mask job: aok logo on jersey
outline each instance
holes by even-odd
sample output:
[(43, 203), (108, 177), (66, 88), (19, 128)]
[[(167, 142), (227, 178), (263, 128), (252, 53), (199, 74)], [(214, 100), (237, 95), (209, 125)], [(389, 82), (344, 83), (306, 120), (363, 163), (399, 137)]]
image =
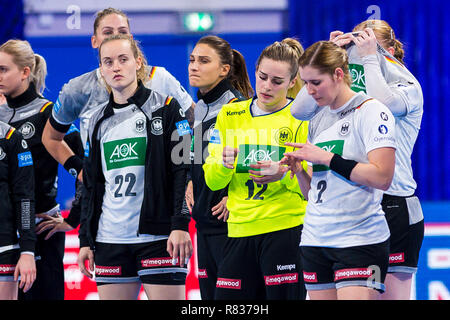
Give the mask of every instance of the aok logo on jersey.
[[(247, 173), (250, 168), (250, 164), (255, 164), (259, 161), (278, 161), (282, 158), (285, 151), (285, 147), (280, 147), (269, 145), (254, 145), (246, 144), (239, 146), (239, 150), (237, 163), (236, 170), (237, 173)], [(254, 169), (252, 170), (258, 171)]]
[(131, 138), (118, 140), (107, 142), (103, 144), (105, 162), (108, 170), (121, 168), (131, 166), (145, 165), (146, 142), (146, 137), (137, 137), (135, 138)]
[(353, 91), (358, 92), (362, 91), (366, 94), (366, 86), (365, 79), (364, 68), (362, 65), (356, 64), (349, 64), (349, 71), (352, 77), (352, 81), (351, 88)]
[[(342, 156), (344, 144), (344, 140), (333, 140), (331, 141), (324, 142), (320, 143), (317, 143), (316, 146), (320, 147), (326, 151), (334, 153)], [(322, 165), (313, 165), (313, 171), (316, 172), (325, 171), (330, 170), (328, 166)]]

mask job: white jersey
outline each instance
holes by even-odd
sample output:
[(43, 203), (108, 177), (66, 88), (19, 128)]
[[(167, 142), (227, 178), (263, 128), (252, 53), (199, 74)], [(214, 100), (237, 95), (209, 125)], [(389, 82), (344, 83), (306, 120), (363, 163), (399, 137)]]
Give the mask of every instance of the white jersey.
[(102, 169), (105, 179), (105, 190), (96, 241), (104, 243), (142, 243), (164, 239), (168, 236), (157, 236), (142, 234), (138, 234), (139, 219), (144, 193), (142, 189), (145, 175), (145, 159), (147, 146), (146, 117), (134, 104), (121, 109), (114, 109), (115, 114), (103, 122), (99, 129), (102, 159)]
[[(64, 85), (55, 104), (52, 114), (52, 116), (59, 124), (64, 125), (72, 124), (75, 120), (80, 119), (80, 134), (84, 146), (86, 146), (87, 131), (89, 126), (89, 119), (98, 109), (101, 106), (109, 100), (109, 95), (99, 69), (96, 69), (70, 80), (67, 84)], [(179, 103), (184, 112), (191, 107), (193, 100), (176, 78), (171, 75), (164, 67), (152, 67), (150, 70), (150, 75), (148, 80), (145, 84), (146, 87), (162, 94), (174, 97)]]
[[(313, 165), (313, 173), (302, 234), (301, 245), (341, 248), (379, 243), (388, 239), (390, 235), (389, 229), (382, 210), (381, 203), (383, 191), (349, 181), (327, 167), (320, 165)], [(336, 110), (332, 110), (328, 107), (324, 107), (314, 116), (309, 125), (309, 142), (333, 153), (341, 155), (345, 159), (350, 159), (363, 163), (368, 163), (368, 153), (376, 148), (390, 147), (395, 148), (395, 121), (393, 115), (384, 105), (362, 93), (358, 93), (343, 106)]]
[(415, 77), (394, 57), (381, 46), (377, 44), (377, 54), (367, 56), (361, 59), (357, 51), (356, 46), (352, 46), (348, 49), (349, 61), (349, 67), (353, 77), (353, 86), (384, 103), (392, 112), (395, 117), (395, 127), (397, 148), (396, 153), (396, 166), (391, 186), (385, 193), (390, 195), (401, 196), (405, 197), (414, 194), (417, 184), (413, 177), (413, 172), (411, 162), (412, 151), (417, 138), (421, 123), (423, 112), (423, 98), (421, 86)]
[[(411, 158), (413, 148), (417, 138), (421, 123), (423, 112), (423, 96), (421, 86), (415, 77), (388, 52), (377, 44), (377, 55), (369, 56), (361, 59), (355, 46), (351, 46), (348, 50), (349, 60), (349, 69), (353, 79), (352, 89), (358, 92), (362, 91), (384, 103), (392, 112), (395, 117), (395, 125), (397, 149), (396, 154), (396, 165), (392, 183), (386, 194), (405, 197), (414, 194), (417, 184), (413, 177)], [(310, 120), (319, 110), (314, 100), (307, 92), (304, 86), (295, 99), (291, 110), (294, 117), (303, 120)]]

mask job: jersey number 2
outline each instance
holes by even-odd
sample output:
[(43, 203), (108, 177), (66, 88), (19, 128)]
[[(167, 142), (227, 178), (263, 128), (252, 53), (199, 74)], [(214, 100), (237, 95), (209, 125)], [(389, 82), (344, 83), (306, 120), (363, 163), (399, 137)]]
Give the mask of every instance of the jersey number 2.
[(317, 185), (317, 189), (319, 190), (318, 197), (316, 203), (321, 203), (323, 202), (321, 198), (323, 193), (327, 187), (327, 184), (325, 180), (320, 180)]

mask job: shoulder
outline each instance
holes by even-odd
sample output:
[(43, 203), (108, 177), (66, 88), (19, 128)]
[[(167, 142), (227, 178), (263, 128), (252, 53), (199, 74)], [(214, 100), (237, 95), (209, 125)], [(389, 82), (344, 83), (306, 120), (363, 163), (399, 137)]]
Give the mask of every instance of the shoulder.
[(244, 114), (249, 113), (249, 107), (252, 101), (252, 99), (244, 100), (245, 101), (240, 101), (234, 100), (237, 98), (231, 98), (229, 102), (223, 105), (221, 113), (226, 113), (230, 116), (240, 115)]
[(79, 99), (85, 96), (87, 99), (93, 91), (99, 86), (104, 87), (103, 83), (100, 78), (98, 69), (96, 69), (91, 71), (74, 78), (73, 78), (66, 83), (61, 90), (59, 97), (59, 99), (65, 99), (69, 97)]
[(0, 121), (0, 139), (4, 139), (7, 138), (8, 134), (8, 133), (12, 134), (11, 130), (11, 128), (13, 132), (14, 130), (15, 129), (8, 124), (2, 121)]

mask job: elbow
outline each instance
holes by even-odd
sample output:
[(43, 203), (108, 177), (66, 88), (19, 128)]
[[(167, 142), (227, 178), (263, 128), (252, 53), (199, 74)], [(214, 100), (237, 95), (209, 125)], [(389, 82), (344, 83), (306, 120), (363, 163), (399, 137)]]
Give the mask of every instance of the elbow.
[(387, 191), (390, 187), (392, 182), (393, 176), (390, 176), (383, 179), (379, 182), (379, 186), (377, 188), (382, 190), (383, 191)]

